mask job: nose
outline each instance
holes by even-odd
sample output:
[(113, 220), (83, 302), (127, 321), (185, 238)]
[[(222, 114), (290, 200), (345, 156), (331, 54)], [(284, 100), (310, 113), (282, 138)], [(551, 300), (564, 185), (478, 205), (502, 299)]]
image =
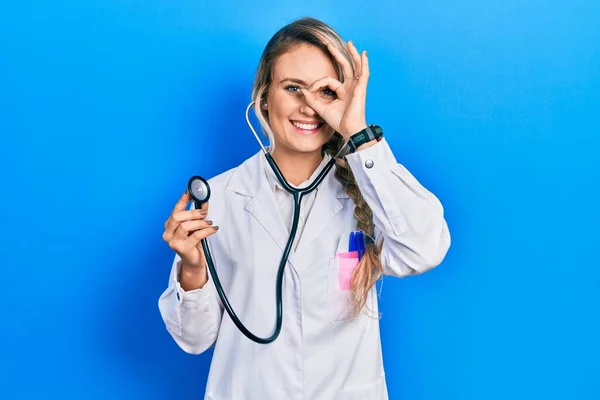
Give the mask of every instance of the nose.
[(305, 102), (304, 101), (300, 107), (300, 112), (305, 115), (310, 117), (315, 116), (317, 115), (316, 111), (309, 106), (307, 106), (309, 105)]

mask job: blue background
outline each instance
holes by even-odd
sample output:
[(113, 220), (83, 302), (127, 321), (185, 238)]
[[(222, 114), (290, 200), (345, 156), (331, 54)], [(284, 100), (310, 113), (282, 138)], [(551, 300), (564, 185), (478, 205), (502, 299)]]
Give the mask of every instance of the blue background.
[(276, 30), (297, 17), (308, 15), (322, 19), (369, 53), (371, 69), (367, 121), (382, 125), (398, 159), (443, 202), (453, 238), (452, 248), (440, 268), (416, 278), (383, 280), (381, 334), (391, 399), (600, 399), (599, 237), (600, 53), (600, 2), (589, 0), (487, 2), (472, 0), (449, 2), (420, 1), (344, 2), (303, 1), (293, 5), (263, 2), (141, 1), (74, 1), (48, 2), (27, 0), (0, 3), (0, 267), (0, 398), (155, 399), (202, 398), (211, 353), (191, 357), (180, 350), (166, 333), (156, 302), (166, 284), (173, 254), (161, 239), (163, 224), (192, 174), (212, 176), (237, 165), (259, 150), (244, 120), (254, 72), (264, 45)]

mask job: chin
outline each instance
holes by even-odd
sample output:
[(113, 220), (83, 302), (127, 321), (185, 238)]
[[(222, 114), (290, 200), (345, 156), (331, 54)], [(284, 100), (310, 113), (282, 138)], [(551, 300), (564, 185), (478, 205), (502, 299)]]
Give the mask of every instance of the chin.
[(322, 147), (329, 139), (332, 135), (319, 135), (314, 137), (308, 138), (299, 138), (293, 137), (288, 141), (287, 146), (289, 149), (297, 152), (308, 153), (320, 152)]
[(287, 136), (288, 142), (291, 148), (293, 148), (301, 152), (313, 152), (320, 151), (322, 147), (333, 135), (333, 131), (328, 126), (324, 125), (317, 132), (313, 132), (310, 134), (299, 133), (296, 129), (292, 130)]
[(300, 153), (315, 153), (320, 151), (322, 147), (322, 145), (321, 144), (315, 145), (302, 145), (298, 144), (297, 146), (296, 144), (290, 149), (293, 151)]

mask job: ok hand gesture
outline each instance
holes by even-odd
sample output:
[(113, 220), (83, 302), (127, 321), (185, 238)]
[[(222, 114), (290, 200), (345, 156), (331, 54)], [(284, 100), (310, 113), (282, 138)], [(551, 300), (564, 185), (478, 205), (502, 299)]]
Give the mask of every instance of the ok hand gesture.
[[(365, 114), (367, 85), (369, 77), (369, 67), (366, 50), (360, 55), (351, 40), (347, 45), (355, 65), (355, 70), (351, 64), (333, 44), (328, 43), (328, 49), (341, 66), (343, 71), (344, 83), (332, 77), (325, 77), (315, 82), (307, 89), (301, 89), (309, 106), (323, 118), (328, 125), (347, 139), (352, 135), (367, 127)], [(329, 88), (336, 93), (337, 97), (334, 101), (328, 103), (321, 101), (314, 93), (325, 88)]]

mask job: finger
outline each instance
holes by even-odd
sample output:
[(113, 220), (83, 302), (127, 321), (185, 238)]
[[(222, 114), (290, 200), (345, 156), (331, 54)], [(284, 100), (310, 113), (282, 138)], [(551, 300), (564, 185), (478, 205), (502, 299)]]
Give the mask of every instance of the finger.
[(367, 51), (362, 52), (361, 60), (361, 64), (362, 68), (360, 76), (359, 83), (361, 80), (364, 85), (366, 85), (370, 75), (370, 71), (368, 59)]
[(344, 82), (351, 82), (354, 78), (352, 71), (352, 67), (350, 63), (342, 53), (340, 50), (338, 50), (332, 42), (329, 42), (327, 46), (329, 51), (333, 55), (336, 60), (342, 67)]
[(187, 206), (191, 199), (187, 189), (186, 189), (184, 193), (180, 198), (176, 204), (173, 210), (174, 211), (178, 211), (185, 210)]
[(303, 93), (307, 103), (310, 108), (311, 108), (321, 116), (324, 111), (324, 104), (320, 101), (317, 99), (315, 94), (307, 90), (308, 89), (301, 88), (302, 93)]
[(173, 240), (185, 240), (188, 238), (189, 234), (201, 229), (205, 229), (211, 227), (213, 224), (213, 222), (208, 220), (196, 220), (194, 221), (186, 221), (180, 224), (175, 231), (173, 235)]
[(199, 244), (201, 240), (206, 238), (216, 233), (219, 228), (218, 226), (214, 226), (209, 228), (196, 231), (185, 240), (181, 245), (181, 252), (184, 254), (191, 250), (191, 249)]
[(173, 213), (178, 211), (185, 210), (187, 206), (191, 199), (187, 189), (185, 191), (179, 199), (172, 210), (170, 215), (164, 225), (165, 229), (167, 229), (167, 228), (170, 223)]
[(207, 210), (201, 209), (196, 210), (178, 211), (173, 213), (166, 223), (165, 232), (162, 237), (167, 241), (171, 240), (175, 231), (182, 222), (192, 220), (198, 220), (206, 218), (207, 214)]
[(178, 211), (173, 214), (172, 219), (175, 222), (180, 223), (185, 221), (194, 220), (204, 219), (208, 213), (206, 209), (191, 209), (193, 210)]
[(361, 65), (362, 63), (361, 56), (358, 51), (353, 42), (349, 40), (348, 44), (348, 48), (353, 59), (355, 66), (354, 74), (355, 78), (356, 76), (360, 77), (362, 69)]
[(370, 73), (367, 52), (363, 51), (361, 58), (362, 71), (357, 84), (355, 93), (359, 94), (364, 101), (366, 98), (366, 91)]
[(344, 85), (338, 80), (334, 78), (330, 77), (326, 77), (318, 80), (313, 83), (308, 89), (309, 92), (313, 93), (318, 90), (320, 90), (324, 88), (328, 88), (332, 90), (336, 93), (339, 98), (343, 98), (346, 93), (346, 89)]
[(204, 203), (203, 202), (200, 209), (202, 210), (206, 210), (207, 212), (209, 205), (210, 202), (208, 201)]
[[(200, 208), (198, 209), (201, 210), (208, 210), (209, 205), (209, 201), (202, 203)], [(195, 202), (193, 205), (193, 209), (196, 209)]]

